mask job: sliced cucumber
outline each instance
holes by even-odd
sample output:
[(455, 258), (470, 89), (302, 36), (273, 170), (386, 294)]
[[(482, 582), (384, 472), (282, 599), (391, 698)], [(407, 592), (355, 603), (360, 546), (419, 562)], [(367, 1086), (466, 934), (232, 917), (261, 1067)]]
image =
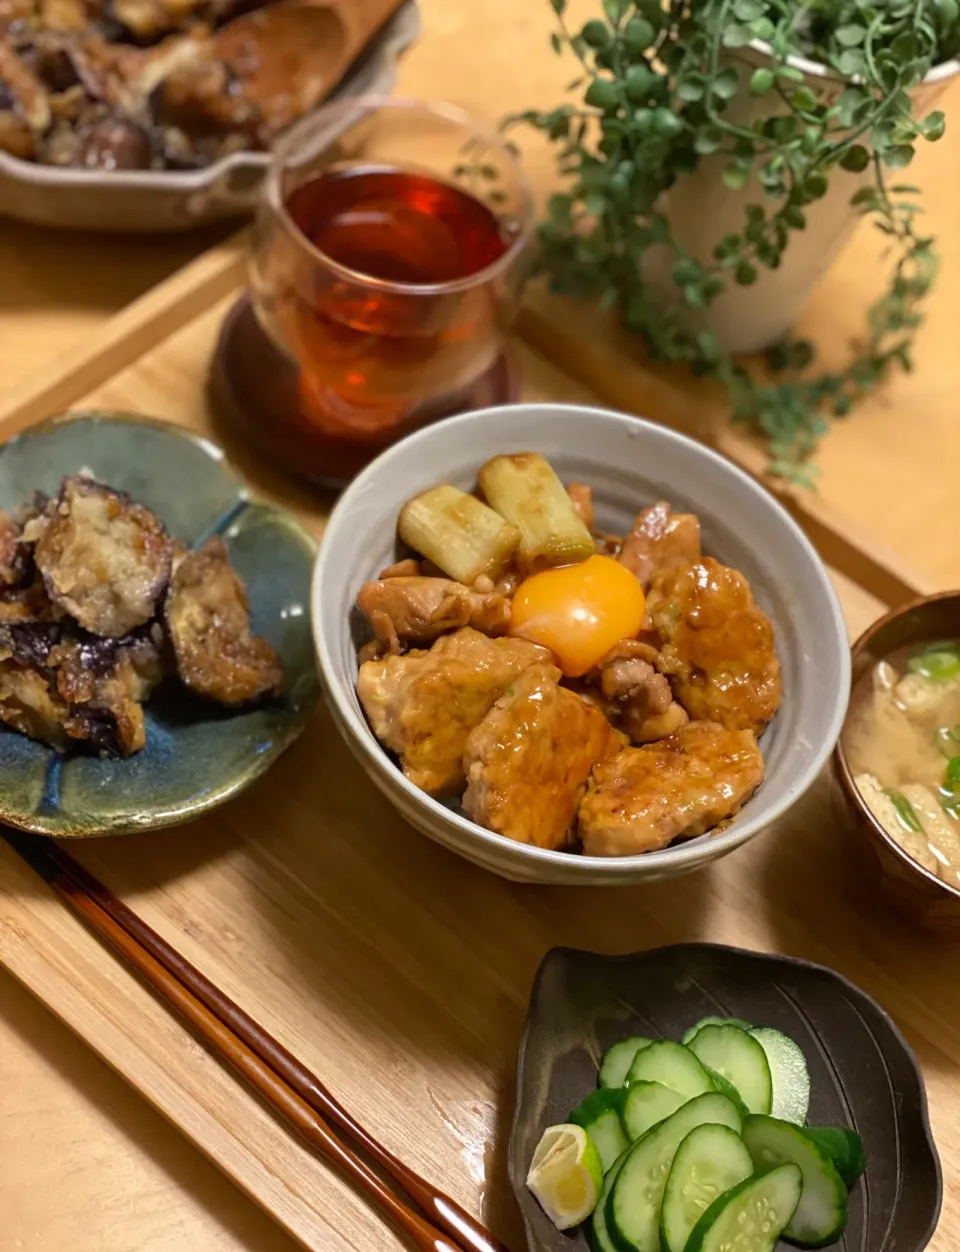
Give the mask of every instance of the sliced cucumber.
[(633, 1061), (639, 1051), (649, 1046), (653, 1041), (647, 1037), (634, 1036), (615, 1043), (607, 1050), (602, 1059), (598, 1075), (598, 1086), (602, 1088), (614, 1088), (622, 1086)]
[[(638, 1053), (628, 1072), (627, 1079), (629, 1083), (640, 1080), (660, 1083), (690, 1099), (713, 1090), (711, 1081), (703, 1066), (691, 1050), (671, 1041), (662, 1040), (652, 1044)], [(760, 1045), (755, 1045), (761, 1053)]]
[(842, 1179), (830, 1158), (798, 1127), (785, 1121), (766, 1116), (749, 1116), (743, 1123), (743, 1139), (758, 1170), (765, 1170), (786, 1163), (796, 1164), (802, 1172), (802, 1196), (785, 1234), (787, 1238), (803, 1247), (820, 1247), (840, 1239), (847, 1222), (847, 1191)]
[(772, 1101), (772, 1081), (770, 1068), (763, 1046), (749, 1034), (735, 1025), (709, 1025), (700, 1030), (689, 1045), (691, 1051), (707, 1066), (718, 1073), (735, 1087), (751, 1113), (769, 1113)]
[(630, 1149), (607, 1199), (605, 1217), (608, 1231), (620, 1252), (659, 1252), (659, 1211), (668, 1174), (677, 1150), (688, 1134), (699, 1125), (710, 1123), (725, 1125), (738, 1133), (743, 1121), (736, 1107), (727, 1097), (710, 1091), (689, 1101), (664, 1121), (653, 1128)]
[(747, 1031), (752, 1030), (752, 1025), (742, 1019), (708, 1016), (699, 1020), (684, 1033), (681, 1040), (683, 1045), (688, 1046), (697, 1033), (706, 1026), (717, 1025), (732, 1025)]
[(800, 1125), (805, 1123), (809, 1106), (810, 1090), (810, 1077), (803, 1052), (793, 1039), (772, 1028), (758, 1027), (749, 1032), (762, 1046), (767, 1057), (772, 1079), (772, 1101), (770, 1112), (772, 1116)]
[(863, 1173), (866, 1167), (866, 1160), (861, 1138), (855, 1131), (844, 1128), (821, 1127), (823, 1128), (803, 1127), (801, 1132), (809, 1139), (826, 1155), (830, 1158), (847, 1187), (852, 1187)]
[(598, 1151), (605, 1174), (629, 1146), (621, 1118), (627, 1092), (622, 1088), (611, 1089), (599, 1089), (593, 1092), (572, 1111), (567, 1121), (584, 1128)]
[(686, 1102), (686, 1097), (660, 1083), (647, 1081), (636, 1081), (627, 1086), (622, 1119), (629, 1143), (636, 1141), (655, 1125), (671, 1115)]
[(722, 1075), (708, 1066), (703, 1066), (710, 1078), (715, 1090), (727, 1096), (737, 1105), (742, 1117), (748, 1116), (750, 1112), (736, 1088)]
[(797, 1205), (801, 1195), (802, 1174), (796, 1165), (785, 1164), (764, 1174), (754, 1175), (715, 1201), (699, 1220), (686, 1243), (686, 1252), (772, 1252)]
[(585, 1226), (588, 1241), (594, 1252), (619, 1252), (609, 1232), (606, 1220), (606, 1210), (609, 1197), (617, 1177), (629, 1154), (629, 1150), (621, 1155), (604, 1177), (603, 1185), (599, 1194), (597, 1204), (589, 1221)]
[(677, 1150), (665, 1187), (660, 1219), (661, 1252), (684, 1252), (690, 1233), (704, 1212), (723, 1194), (752, 1175), (754, 1171), (750, 1155), (738, 1134), (726, 1126), (705, 1123), (690, 1132)]

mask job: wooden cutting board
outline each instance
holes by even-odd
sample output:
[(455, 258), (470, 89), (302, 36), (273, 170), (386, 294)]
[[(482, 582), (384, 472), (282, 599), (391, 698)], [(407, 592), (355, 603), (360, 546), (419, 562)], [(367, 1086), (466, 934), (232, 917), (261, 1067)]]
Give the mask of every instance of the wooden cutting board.
[[(932, 1247), (945, 1252), (960, 1242), (960, 1005), (953, 994), (954, 951), (881, 913), (864, 885), (827, 776), (777, 828), (702, 874), (644, 888), (609, 891), (530, 887), (504, 882), (455, 858), (408, 828), (365, 779), (321, 708), (301, 741), (245, 796), (206, 820), (178, 830), (72, 845), (83, 862), (319, 1074), (382, 1140), (484, 1217), (501, 1236), (523, 1246), (504, 1171), (518, 1040), (533, 972), (547, 950), (558, 943), (614, 953), (699, 938), (808, 957), (849, 975), (895, 1014), (924, 1065), (947, 1185), (943, 1222)], [(379, 1252), (400, 1245), (348, 1186), (295, 1142), (61, 907), (21, 863), (0, 844), (0, 961), (306, 1247), (327, 1252)], [(5, 436), (61, 408), (99, 407), (152, 413), (224, 438), (206, 401), (206, 370), (220, 322), (243, 277), (239, 243), (202, 259), (128, 311), (44, 386), (0, 408), (0, 435)], [(255, 486), (320, 530), (328, 502), (260, 463), (225, 434), (228, 451)], [(594, 394), (521, 347), (524, 397), (595, 403)], [(852, 634), (886, 608), (869, 588), (836, 576)]]

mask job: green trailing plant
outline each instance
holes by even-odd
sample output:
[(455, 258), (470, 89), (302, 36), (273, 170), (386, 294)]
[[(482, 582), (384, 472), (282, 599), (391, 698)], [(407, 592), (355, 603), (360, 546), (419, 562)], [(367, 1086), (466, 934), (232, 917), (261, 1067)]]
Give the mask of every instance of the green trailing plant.
[[(514, 115), (507, 124), (530, 123), (557, 145), (564, 190), (552, 196), (540, 229), (541, 263), (559, 292), (617, 306), (628, 329), (640, 334), (657, 360), (686, 362), (695, 372), (719, 378), (729, 392), (733, 418), (766, 438), (772, 473), (800, 482), (812, 480), (811, 456), (832, 415), (840, 416), (896, 367), (910, 370), (913, 341), (937, 267), (933, 240), (921, 229), (919, 191), (903, 178), (918, 139), (936, 140), (945, 132), (942, 112), (914, 117), (910, 93), (934, 66), (960, 50), (960, 4), (952, 0), (603, 0), (603, 14), (574, 31), (566, 19), (566, 0), (549, 0), (559, 22), (552, 46), (578, 60), (582, 102)], [(796, 338), (775, 346), (762, 370), (752, 369), (723, 351), (709, 328), (691, 331), (689, 310), (707, 309), (731, 284), (751, 285), (764, 268), (776, 269), (795, 232), (805, 230), (807, 207), (824, 196), (836, 166), (863, 175), (851, 201), (887, 237), (890, 278), (883, 296), (870, 308), (865, 333), (842, 372), (816, 371), (812, 344)], [(718, 239), (707, 262), (690, 255), (673, 237), (662, 195), (706, 158), (719, 159), (725, 185), (742, 190), (755, 175), (763, 192), (746, 204), (741, 230)], [(642, 277), (646, 250), (666, 245), (671, 251), (671, 275), (681, 298), (668, 308)], [(829, 68), (833, 81), (813, 82), (789, 61), (797, 54)], [(731, 103), (746, 93), (759, 105), (749, 125), (739, 121)], [(770, 56), (748, 60), (730, 53), (759, 40)]]

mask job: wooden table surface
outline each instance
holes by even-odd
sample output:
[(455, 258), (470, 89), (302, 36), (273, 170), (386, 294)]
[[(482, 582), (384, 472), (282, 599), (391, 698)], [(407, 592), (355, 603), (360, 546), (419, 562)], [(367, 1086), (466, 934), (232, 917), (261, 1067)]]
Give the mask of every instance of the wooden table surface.
[[(0, 973), (0, 1252), (134, 1252), (252, 1249), (271, 1252), (295, 1246), (170, 1127), (8, 977)], [(868, 416), (876, 433), (866, 457), (854, 436), (856, 418), (829, 447), (825, 487), (890, 543), (943, 581), (960, 583), (960, 553), (954, 535), (918, 535), (906, 503), (895, 510), (868, 482), (869, 472), (894, 459), (908, 481), (913, 445), (919, 438), (930, 464), (950, 465), (950, 448), (960, 448), (960, 425), (954, 417), (952, 392), (960, 376), (960, 357), (952, 344), (960, 287), (960, 221), (952, 208), (960, 182), (960, 125), (952, 136), (917, 159), (921, 178), (928, 190), (931, 221), (944, 246), (944, 271), (919, 356), (920, 371), (871, 404)], [(86, 333), (210, 243), (217, 232), (161, 240), (78, 238), (0, 222), (0, 395), (12, 392), (81, 341)], [(422, 0), (426, 32), (401, 69), (401, 90), (453, 100), (493, 119), (506, 109), (549, 100), (571, 75), (550, 55), (545, 41), (550, 22), (548, 0)], [(832, 306), (864, 302), (870, 280), (860, 275), (870, 242), (859, 238), (828, 281)], [(547, 153), (532, 143), (527, 151), (531, 175), (540, 188), (550, 180)], [(866, 623), (876, 607), (848, 589), (844, 599), (856, 627)], [(955, 473), (928, 484), (907, 481), (904, 490), (955, 493)], [(580, 389), (552, 374), (543, 394), (576, 399)], [(571, 7), (590, 13), (595, 6), (585, 1)], [(864, 473), (851, 472), (859, 458)]]

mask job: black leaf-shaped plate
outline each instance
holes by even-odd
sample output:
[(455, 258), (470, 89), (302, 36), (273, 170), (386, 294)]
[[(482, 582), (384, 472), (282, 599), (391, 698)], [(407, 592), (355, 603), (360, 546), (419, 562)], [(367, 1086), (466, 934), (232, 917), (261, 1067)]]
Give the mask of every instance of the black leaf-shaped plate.
[(519, 1059), (517, 1108), (510, 1147), (510, 1178), (526, 1223), (530, 1252), (577, 1252), (588, 1247), (584, 1232), (560, 1233), (545, 1216), (523, 1182), (535, 1147), (545, 1127), (566, 1121), (571, 1110), (595, 1087), (598, 1061), (606, 1047), (630, 1034), (679, 1039), (686, 1028), (705, 1015), (733, 1016), (779, 1029), (797, 1041), (806, 1055), (812, 1084), (809, 1124), (853, 1127), (862, 1135), (868, 1163), (867, 1173), (851, 1191), (848, 1231), (834, 1247), (841, 1252), (921, 1252), (932, 1238), (940, 1211), (942, 1184), (940, 1165), (928, 1122), (926, 1095), (916, 1059), (892, 1020), (869, 996), (835, 972), (803, 961), (708, 944), (688, 944), (618, 958), (558, 948), (547, 954), (535, 982)]

